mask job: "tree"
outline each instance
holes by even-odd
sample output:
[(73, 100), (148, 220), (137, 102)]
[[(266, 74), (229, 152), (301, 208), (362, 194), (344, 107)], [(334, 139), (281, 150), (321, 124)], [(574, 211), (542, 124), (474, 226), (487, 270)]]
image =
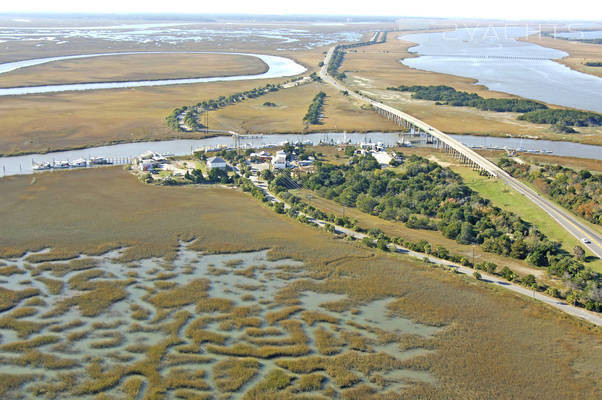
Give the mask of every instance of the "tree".
[(269, 182), (270, 181), (275, 177), (273, 173), (268, 169), (264, 169), (261, 173), (261, 177), (267, 181)]
[(461, 230), (459, 235), (456, 239), (458, 243), (465, 244), (469, 244), (474, 242), (475, 238), (473, 227), (469, 222), (464, 222), (461, 226)]
[(362, 244), (366, 246), (371, 248), (375, 247), (374, 241), (369, 237), (365, 236), (367, 237), (362, 238)]
[(585, 255), (585, 252), (583, 248), (581, 246), (577, 245), (573, 248), (573, 253), (576, 259), (582, 261)]
[(482, 276), (481, 275), (478, 271), (474, 271), (473, 275), (477, 280), (481, 280)]
[(526, 276), (522, 279), (523, 286), (524, 285), (528, 287), (534, 288), (537, 284), (536, 278), (532, 274), (530, 274)]
[(381, 250), (384, 251), (389, 251), (389, 249), (387, 241), (381, 238), (377, 240), (376, 247)]
[(226, 170), (218, 168), (212, 168), (208, 173), (208, 180), (211, 182), (218, 183), (229, 183), (230, 179)]

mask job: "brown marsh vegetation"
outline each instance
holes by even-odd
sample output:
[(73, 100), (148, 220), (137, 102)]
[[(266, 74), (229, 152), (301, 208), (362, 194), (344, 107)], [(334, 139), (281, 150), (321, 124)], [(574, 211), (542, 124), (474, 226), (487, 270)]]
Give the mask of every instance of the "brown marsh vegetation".
[(267, 65), (258, 58), (237, 55), (203, 54), (142, 54), (130, 55), (126, 54), (91, 58), (57, 61), (8, 72), (0, 75), (0, 87), (32, 86), (71, 83), (126, 81), (187, 78), (240, 75), (251, 75), (263, 73), (267, 70)]
[[(0, 392), (46, 397), (102, 396), (156, 398), (170, 396), (211, 398), (234, 391), (245, 398), (483, 398), (599, 398), (602, 393), (599, 371), (602, 366), (600, 330), (528, 299), (397, 255), (374, 252), (278, 215), (246, 194), (232, 189), (203, 187), (160, 187), (141, 184), (119, 167), (71, 172), (40, 174), (34, 185), (26, 176), (0, 179), (0, 196), (5, 206), (0, 251), (5, 262), (27, 272), (9, 276), (2, 286), (5, 324), (1, 329), (0, 355), (13, 364), (3, 367)], [(46, 291), (46, 284), (33, 278), (28, 288), (20, 283), (45, 260), (32, 262), (26, 252), (52, 248), (56, 254), (78, 252), (95, 267), (82, 270), (70, 260), (51, 262), (58, 265), (74, 265), (74, 271), (54, 275), (55, 269), (39, 269), (39, 276), (63, 281), (66, 289), (58, 296)], [(45, 324), (20, 339), (12, 325), (16, 321)], [(44, 300), (27, 304), (40, 312), (18, 318), (8, 316), (33, 297)], [(172, 287), (153, 286), (157, 273), (176, 272), (164, 282), (173, 282)], [(119, 295), (93, 307), (90, 294), (106, 298), (111, 291)], [(147, 319), (134, 320), (135, 303), (149, 311)], [(209, 268), (229, 263), (226, 272), (217, 276), (208, 274)], [(52, 374), (38, 361), (64, 367), (62, 374)], [(136, 278), (128, 276), (130, 261), (137, 260)], [(264, 264), (251, 275), (234, 273)], [(67, 334), (85, 332), (73, 342), (67, 341)], [(43, 366), (17, 371), (25, 362)], [(95, 256), (99, 248), (118, 249)], [(245, 294), (252, 294), (256, 300), (241, 300)], [(181, 273), (193, 265), (194, 275)], [(82, 366), (68, 364), (75, 357)], [(235, 374), (243, 381), (228, 379)]]

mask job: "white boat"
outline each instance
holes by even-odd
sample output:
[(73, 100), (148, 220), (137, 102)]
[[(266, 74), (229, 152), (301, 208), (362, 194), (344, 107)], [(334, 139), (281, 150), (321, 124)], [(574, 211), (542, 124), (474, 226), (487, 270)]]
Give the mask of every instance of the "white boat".
[(82, 159), (78, 159), (71, 162), (70, 161), (70, 166), (73, 167), (77, 168), (78, 167), (86, 167), (87, 165), (87, 164), (86, 160)]
[(39, 163), (34, 163), (32, 167), (33, 170), (36, 171), (43, 170), (47, 170), (52, 168), (51, 164), (48, 162), (43, 162)]
[(55, 169), (66, 169), (71, 167), (69, 161), (55, 161), (53, 167)]
[(103, 157), (92, 157), (89, 162), (91, 166), (92, 165), (104, 165), (111, 164), (111, 162), (107, 160)]

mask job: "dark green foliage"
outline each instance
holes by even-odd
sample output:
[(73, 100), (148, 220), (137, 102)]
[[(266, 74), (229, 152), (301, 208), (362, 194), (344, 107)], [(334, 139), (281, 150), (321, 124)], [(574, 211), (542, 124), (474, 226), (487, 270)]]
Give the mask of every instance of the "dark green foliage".
[(514, 99), (497, 99), (493, 98), (485, 99), (475, 93), (471, 93), (458, 91), (451, 87), (443, 85), (435, 86), (407, 86), (403, 85), (398, 87), (390, 87), (386, 89), (407, 92), (413, 92), (412, 98), (436, 101), (440, 104), (455, 106), (465, 106), (474, 107), (482, 110), (502, 112), (527, 112), (540, 109), (545, 109), (548, 107), (541, 103), (530, 100)]
[(263, 103), (263, 106), (268, 107), (277, 107), (277, 104), (268, 101)]
[(229, 177), (228, 172), (224, 169), (214, 168), (209, 170), (207, 180), (212, 183), (221, 183), (223, 184), (232, 183), (232, 179)]
[(565, 125), (561, 124), (554, 124), (553, 126), (552, 124), (552, 129), (554, 132), (561, 133), (577, 133), (577, 131), (570, 126)]
[[(587, 66), (594, 67), (602, 67), (602, 62), (585, 62), (586, 67)], [(602, 39), (596, 39), (599, 40), (601, 44), (602, 43)]]
[(523, 179), (533, 183), (543, 192), (549, 196), (555, 201), (592, 223), (602, 225), (602, 175), (595, 175), (586, 170), (578, 171), (558, 165), (547, 164), (532, 168), (529, 164), (520, 164), (505, 157), (498, 162), (499, 166), (515, 177)]
[(194, 183), (204, 183), (205, 181), (204, 174), (203, 176), (202, 170), (198, 169), (193, 169), (192, 173), (186, 172), (185, 179), (189, 180)]
[(548, 109), (546, 110), (540, 110), (532, 111), (518, 117), (518, 119), (528, 121), (533, 123), (548, 124), (554, 124), (568, 126), (602, 126), (602, 115), (597, 113), (574, 110), (552, 109)]
[(339, 72), (338, 69), (341, 65), (344, 59), (344, 52), (342, 46), (337, 46), (334, 51), (332, 56), (329, 62), (327, 70), (330, 75), (338, 79), (344, 79), (346, 76), (344, 72)]
[(311, 124), (320, 124), (320, 118), (323, 105), (326, 95), (324, 92), (320, 91), (314, 98), (311, 103), (306, 114), (303, 119), (304, 122)]
[(179, 124), (178, 119), (178, 115), (187, 110), (187, 109), (186, 105), (185, 107), (179, 108), (174, 109), (166, 118), (166, 122), (169, 128), (175, 131), (182, 131), (182, 129)]

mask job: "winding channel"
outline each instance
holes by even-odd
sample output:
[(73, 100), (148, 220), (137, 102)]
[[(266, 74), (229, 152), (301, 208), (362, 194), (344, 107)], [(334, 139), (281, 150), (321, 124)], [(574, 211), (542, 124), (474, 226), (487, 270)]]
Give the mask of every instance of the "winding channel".
[(268, 70), (262, 74), (195, 78), (164, 79), (152, 80), (128, 81), (66, 84), (35, 86), (28, 86), (8, 88), (0, 88), (0, 96), (22, 95), (61, 92), (68, 91), (79, 91), (124, 88), (158, 86), (189, 84), (222, 81), (230, 81), (286, 77), (300, 74), (306, 71), (305, 67), (288, 58), (270, 55), (248, 53), (226, 52), (162, 52), (121, 52), (63, 56), (25, 60), (0, 64), (0, 74), (24, 68), (57, 61), (108, 56), (151, 54), (215, 54), (248, 56), (258, 58), (268, 65)]

